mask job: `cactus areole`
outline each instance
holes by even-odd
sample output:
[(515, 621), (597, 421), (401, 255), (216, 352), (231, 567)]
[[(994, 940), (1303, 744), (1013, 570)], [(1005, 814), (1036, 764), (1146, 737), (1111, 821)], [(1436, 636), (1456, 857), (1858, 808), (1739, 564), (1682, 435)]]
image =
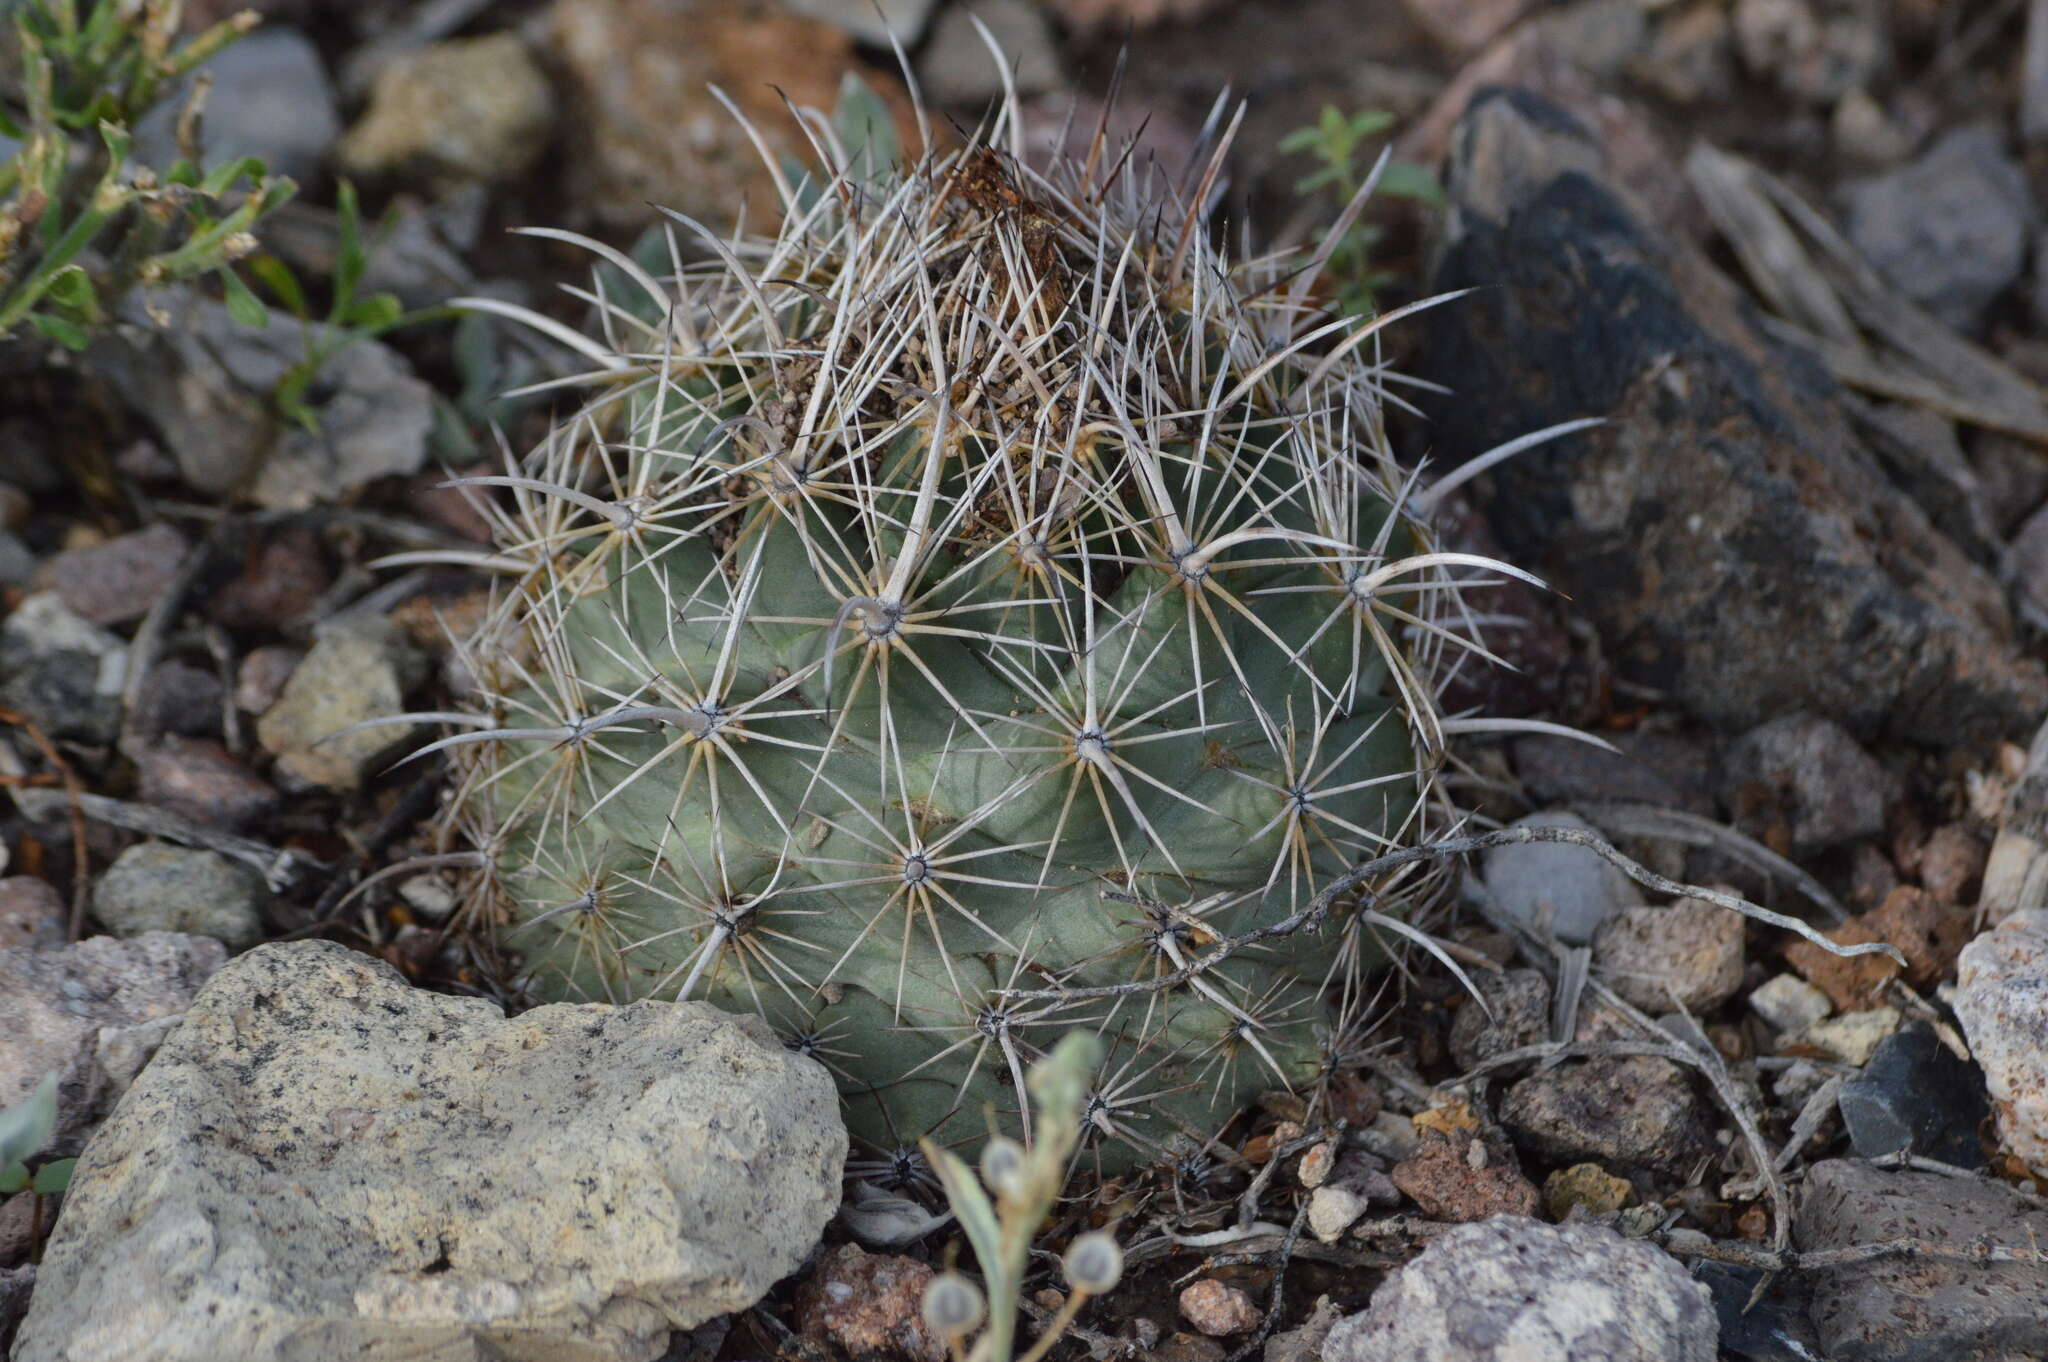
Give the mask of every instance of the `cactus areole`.
[(1083, 156), (1030, 167), (1013, 107), (966, 148), (894, 158), (886, 133), (852, 148), (817, 119), (822, 171), (777, 170), (784, 220), (776, 236), (717, 237), (678, 217), (660, 273), (603, 246), (589, 335), (508, 307), (580, 353), (582, 407), (504, 475), (470, 480), (498, 488), (497, 607), (464, 648), (476, 706), (439, 745), (458, 760), (460, 809), (534, 993), (568, 999), (698, 998), (760, 1015), (839, 1077), (854, 1133), (880, 1148), (985, 1138), (989, 1112), (1021, 1134), (1026, 1065), (1074, 1027), (1098, 1032), (1106, 1056), (1084, 1110), (1086, 1148), (1103, 1166), (1124, 1166), (1212, 1133), (1257, 1091), (1314, 1083), (1329, 1050), (1332, 1001), (1355, 995), (1402, 886), (1387, 879), (1161, 988), (1230, 938), (1297, 913), (1348, 866), (1415, 839), (1430, 813), (1446, 725), (1434, 709), (1439, 676), (1473, 648), (1453, 578), (1475, 560), (1430, 551), (1386, 439), (1376, 320), (1334, 318), (1313, 285), (1322, 261), (1301, 254), (1234, 262), (1204, 232), (1222, 149), (1181, 177), (1097, 138)]

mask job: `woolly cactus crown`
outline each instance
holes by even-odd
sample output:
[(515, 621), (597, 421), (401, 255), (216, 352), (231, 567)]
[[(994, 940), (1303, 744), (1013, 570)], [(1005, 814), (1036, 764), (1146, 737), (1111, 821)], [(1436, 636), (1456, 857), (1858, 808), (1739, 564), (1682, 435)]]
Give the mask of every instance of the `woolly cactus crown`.
[(1380, 932), (1406, 930), (1371, 905), (1317, 894), (1354, 863), (1418, 835), (1449, 731), (1434, 701), (1442, 672), (1476, 649), (1451, 573), (1490, 562), (1430, 551), (1381, 419), (1391, 383), (1374, 336), (1408, 308), (1371, 320), (1332, 318), (1314, 291), (1323, 256), (1232, 260), (1207, 233), (1227, 131), (1179, 178), (1097, 134), (1082, 153), (1033, 168), (1014, 101), (968, 145), (896, 164), (872, 100), (864, 125), (808, 118), (822, 173), (775, 170), (784, 217), (776, 235), (721, 237), (675, 214), (665, 276), (601, 244), (591, 335), (497, 304), (582, 355), (587, 402), (495, 485), (500, 603), (465, 649), (478, 703), (441, 742), (463, 770), (459, 803), (538, 992), (573, 998), (699, 997), (760, 1014), (839, 1075), (856, 1133), (882, 1148), (926, 1135), (979, 1138), (991, 1105), (1013, 1125), (1024, 1112), (1023, 1066), (1071, 1027), (1098, 1031), (1108, 1053), (1085, 1112), (1096, 1156), (1117, 1164), (1214, 1131), (1253, 1091), (1314, 1080), (1331, 1044), (1322, 1023), (1331, 993), (1350, 997)]

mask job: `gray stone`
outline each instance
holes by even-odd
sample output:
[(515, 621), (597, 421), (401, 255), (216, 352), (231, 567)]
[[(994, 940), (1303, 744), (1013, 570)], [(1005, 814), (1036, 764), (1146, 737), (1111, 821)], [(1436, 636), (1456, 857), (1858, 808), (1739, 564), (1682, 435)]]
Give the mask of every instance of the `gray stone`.
[[(1901, 1254), (1864, 1260), (1812, 1272), (1813, 1312), (1823, 1354), (1833, 1362), (2014, 1362), (2048, 1355), (2048, 1266), (2038, 1263), (1979, 1264)], [(2048, 1214), (2003, 1184), (1910, 1171), (1887, 1172), (1848, 1160), (1831, 1160), (1810, 1167), (1793, 1227), (1795, 1247), (1807, 1252), (1910, 1239), (1940, 1245), (1959, 1255), (1980, 1244), (2028, 1251), (2048, 1242)]]
[(264, 748), (277, 755), (279, 769), (300, 782), (338, 790), (358, 789), (386, 755), (410, 736), (413, 726), (402, 724), (373, 728), (335, 738), (352, 724), (402, 714), (404, 695), (422, 679), (425, 661), (394, 624), (378, 617), (322, 636), (293, 672), (277, 702), (264, 712), (256, 728)]
[(1058, 50), (1044, 11), (1027, 0), (973, 0), (972, 4), (951, 6), (940, 12), (916, 67), (921, 92), (935, 104), (969, 106), (1002, 98), (1005, 85), (994, 56), (969, 17), (979, 18), (996, 40), (1019, 95), (1030, 96), (1057, 89), (1064, 81)]
[(1635, 732), (1604, 735), (1619, 750), (1610, 752), (1578, 740), (1539, 734), (1517, 739), (1512, 748), (1516, 773), (1537, 801), (1552, 805), (1592, 801), (1645, 803), (1711, 817), (1715, 815), (1711, 755), (1703, 744), (1683, 737)]
[(1870, 0), (1736, 0), (1732, 17), (1736, 46), (1745, 67), (1755, 76), (1773, 81), (1781, 91), (1807, 104), (1829, 104), (1856, 89), (1869, 87), (1886, 72), (1892, 60), (1885, 7)]
[(1976, 1128), (1989, 1113), (1982, 1074), (1973, 1066), (1950, 1051), (1925, 1021), (1916, 1021), (1883, 1040), (1860, 1073), (1848, 1080), (1839, 1093), (1838, 1106), (1856, 1154), (1869, 1160), (1906, 1152), (1966, 1169), (1984, 1166)]
[(259, 946), (217, 975), (81, 1157), (13, 1362), (177, 1362), (499, 1358), (514, 1362), (652, 1362), (669, 1332), (747, 1307), (804, 1259), (838, 1204), (846, 1138), (832, 1081), (821, 1064), (785, 1050), (757, 1017), (730, 1017), (705, 1004), (551, 1005), (508, 1020), (489, 1002), (413, 990), (391, 967), (328, 942)]
[(424, 465), (433, 418), (432, 391), (397, 352), (373, 339), (358, 339), (330, 357), (308, 390), (319, 395), (316, 432), (273, 419), (268, 397), (307, 353), (308, 332), (298, 321), (272, 311), (261, 328), (236, 323), (223, 305), (192, 294), (158, 295), (151, 301), (173, 320), (169, 327), (156, 327), (132, 304), (126, 314), (135, 324), (94, 343), (91, 361), (127, 402), (156, 426), (188, 486), (211, 497), (243, 492), (266, 509), (300, 510), (330, 501), (379, 478), (417, 473)]
[(1339, 1323), (1324, 1342), (1322, 1362), (1513, 1362), (1541, 1357), (1546, 1362), (1715, 1362), (1719, 1326), (1709, 1292), (1663, 1251), (1596, 1225), (1553, 1226), (1518, 1216), (1499, 1216), (1448, 1231), (1375, 1290), (1370, 1308)]
[(276, 789), (253, 774), (219, 743), (170, 736), (162, 739), (142, 753), (138, 762), (140, 777), (138, 792), (141, 801), (179, 814), (199, 824), (231, 830), (245, 829), (276, 810), (281, 801)]
[[(261, 158), (272, 172), (306, 183), (318, 176), (341, 129), (334, 92), (316, 45), (292, 27), (270, 24), (232, 44), (199, 68), (213, 78), (201, 126), (203, 160), (208, 169), (247, 155)], [(175, 123), (184, 103), (181, 89), (146, 116), (136, 128), (137, 159), (152, 165), (167, 165), (179, 155)]]
[(1959, 959), (1954, 1008), (1973, 1054), (1984, 1071), (2003, 1145), (2038, 1176), (2048, 1177), (2048, 1031), (2048, 910), (2029, 908), (2012, 913), (1995, 928), (1981, 934), (1964, 948)]
[[(2031, 731), (2048, 708), (2048, 674), (2016, 645), (2003, 592), (1896, 489), (1840, 411), (1838, 387), (1819, 364), (1761, 331), (1746, 297), (1678, 232), (1644, 229), (1592, 143), (1577, 165), (1545, 153), (1546, 175), (1515, 153), (1531, 137), (1570, 142), (1572, 119), (1528, 94), (1480, 93), (1454, 135), (1447, 187), (1455, 208), (1433, 291), (1475, 286), (1477, 293), (1424, 315), (1420, 370), (1456, 376), (1453, 396), (1425, 399), (1432, 450), (1460, 459), (1557, 422), (1598, 414), (1605, 425), (1522, 454), (1477, 480), (1473, 493), (1512, 559), (1566, 591), (1594, 628), (1618, 678), (1654, 687), (1719, 732), (1740, 732), (1801, 709), (1835, 720), (1859, 738), (1880, 732), (1935, 749)], [(1665, 148), (1653, 160), (1667, 171), (1678, 159)], [(1644, 120), (1618, 119), (1641, 137)]]
[(28, 584), (39, 569), (41, 560), (12, 530), (0, 530), (0, 586), (22, 586)]
[(59, 1073), (59, 1123), (52, 1145), (59, 1148), (97, 1118), (107, 1093), (106, 1077), (95, 1061), (103, 1030), (135, 1027), (182, 1014), (204, 980), (226, 960), (226, 950), (214, 939), (155, 933), (126, 940), (97, 936), (59, 950), (0, 949), (0, 1110), (23, 1100), (49, 1072)]
[[(1548, 932), (1567, 945), (1590, 945), (1601, 924), (1621, 909), (1641, 904), (1641, 896), (1633, 882), (1612, 864), (1588, 848), (1566, 844), (1537, 842), (1493, 847), (1484, 854), (1482, 879), (1496, 907), (1505, 915), (1539, 933)], [(1599, 831), (1572, 813), (1556, 812), (1532, 814), (1509, 825), (1515, 828), (1566, 828), (1600, 837)]]
[(152, 667), (141, 688), (132, 717), (133, 727), (144, 737), (168, 733), (204, 738), (218, 736), (222, 729), (224, 686), (215, 671), (171, 660)]
[(1744, 919), (1738, 914), (1703, 900), (1686, 898), (1665, 906), (1623, 908), (1600, 928), (1594, 943), (1594, 968), (1625, 1001), (1654, 1015), (1670, 1009), (1675, 1001), (1693, 1014), (1711, 1011), (1734, 994), (1744, 975)]
[(340, 158), (348, 172), (366, 177), (405, 178), (445, 190), (467, 183), (495, 184), (513, 180), (530, 168), (546, 149), (554, 116), (554, 95), (544, 73), (516, 32), (498, 32), (475, 38), (434, 43), (394, 60), (376, 78), (370, 106), (340, 145)]
[(1723, 799), (1738, 825), (1760, 839), (1773, 825), (1782, 824), (1790, 834), (1792, 853), (1801, 857), (1881, 835), (1886, 807), (1897, 795), (1897, 783), (1840, 725), (1811, 714), (1791, 714), (1774, 720), (1745, 734), (1722, 755)]
[(1711, 1148), (1707, 1109), (1685, 1068), (1658, 1057), (1638, 1056), (1623, 1058), (1598, 1058), (1539, 1071), (1513, 1085), (1503, 1099), (1500, 1118), (1519, 1144), (1554, 1164), (1600, 1163), (1603, 1167), (1682, 1172)]
[(1886, 174), (1847, 183), (1842, 190), (1848, 236), (1895, 288), (1959, 331), (1977, 332), (1989, 305), (2019, 277), (2040, 218), (2021, 166), (2006, 153), (2001, 132), (1993, 126), (1969, 126), (1948, 131), (1908, 164)]
[(1464, 1000), (1453, 1020), (1448, 1040), (1451, 1057), (1465, 1071), (1499, 1054), (1542, 1042), (1547, 1038), (1551, 988), (1543, 973), (1532, 969), (1516, 969), (1497, 974), (1490, 971), (1470, 971), (1478, 996)]
[(24, 711), (49, 735), (93, 743), (110, 743), (119, 732), (121, 694), (128, 650), (118, 638), (74, 613), (54, 591), (40, 591), (23, 598), (0, 628), (0, 675), (6, 678), (0, 694), (10, 706)]
[(37, 1274), (36, 1266), (29, 1264), (11, 1268), (0, 1268), (0, 1353), (4, 1353), (13, 1341), (20, 1321), (27, 1313)]
[(0, 949), (46, 950), (62, 947), (66, 941), (68, 910), (55, 889), (42, 879), (25, 876), (0, 877)]
[(937, 0), (782, 0), (783, 6), (793, 12), (831, 24), (851, 34), (857, 41), (885, 49), (889, 47), (892, 36), (907, 49), (917, 45)]
[(153, 932), (183, 933), (217, 939), (233, 951), (253, 945), (263, 934), (261, 907), (268, 895), (259, 877), (217, 852), (149, 841), (128, 848), (93, 886), (92, 913), (115, 937), (134, 937)]
[(1821, 990), (1795, 974), (1778, 974), (1752, 991), (1749, 1000), (1751, 1008), (1768, 1024), (1780, 1032), (1799, 1032), (1826, 1017), (1834, 1006)]

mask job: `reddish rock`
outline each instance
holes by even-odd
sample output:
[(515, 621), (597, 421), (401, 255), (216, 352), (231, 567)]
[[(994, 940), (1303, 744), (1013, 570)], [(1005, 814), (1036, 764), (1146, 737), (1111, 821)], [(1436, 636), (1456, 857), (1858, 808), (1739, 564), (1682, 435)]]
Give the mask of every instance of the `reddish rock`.
[(1417, 1154), (1393, 1167), (1392, 1181), (1432, 1219), (1462, 1223), (1483, 1220), (1499, 1214), (1534, 1216), (1540, 1203), (1539, 1191), (1520, 1171), (1511, 1147), (1497, 1138), (1488, 1141), (1469, 1129), (1447, 1131), (1431, 1126), (1423, 1129)]
[[(1876, 910), (1860, 915), (1825, 935), (1842, 946), (1881, 941), (1896, 947), (1906, 958), (1905, 980), (1921, 990), (1946, 977), (1971, 933), (1971, 912), (1941, 902), (1924, 889), (1900, 885)], [(1785, 948), (1786, 960), (1844, 1011), (1864, 1010), (1877, 1004), (1876, 990), (1900, 971), (1889, 957), (1875, 953), (1844, 958), (1801, 940)]]
[(1212, 1337), (1222, 1337), (1256, 1328), (1263, 1316), (1248, 1294), (1242, 1289), (1214, 1279), (1205, 1278), (1191, 1284), (1182, 1290), (1178, 1298), (1180, 1314), (1202, 1334)]
[(303, 655), (300, 650), (282, 645), (267, 645), (253, 650), (242, 659), (237, 671), (235, 697), (236, 706), (245, 713), (262, 714), (276, 702)]
[(929, 1266), (903, 1256), (870, 1255), (855, 1244), (844, 1244), (827, 1253), (809, 1279), (798, 1290), (796, 1304), (798, 1328), (805, 1336), (831, 1344), (852, 1358), (880, 1352), (918, 1362), (943, 1362), (948, 1353), (942, 1341), (928, 1332), (922, 1321), (922, 1295), (935, 1274)]
[(332, 583), (317, 536), (307, 529), (285, 530), (252, 546), (240, 575), (214, 595), (208, 613), (219, 624), (232, 629), (274, 632), (291, 626), (308, 612)]
[(67, 909), (57, 891), (44, 880), (29, 876), (0, 877), (0, 948), (52, 949), (64, 945), (67, 937)]
[(190, 548), (185, 538), (169, 525), (157, 524), (95, 546), (61, 552), (42, 569), (40, 585), (53, 589), (70, 610), (97, 625), (112, 626), (139, 620), (168, 586)]
[(274, 787), (248, 771), (246, 767), (217, 742), (167, 736), (140, 758), (140, 800), (204, 824), (230, 830), (245, 829), (276, 809), (280, 796)]
[(1986, 865), (1986, 848), (1978, 837), (1960, 824), (1946, 824), (1934, 830), (1920, 850), (1918, 858), (1918, 872), (1921, 883), (1934, 897), (1947, 904), (1973, 904)]

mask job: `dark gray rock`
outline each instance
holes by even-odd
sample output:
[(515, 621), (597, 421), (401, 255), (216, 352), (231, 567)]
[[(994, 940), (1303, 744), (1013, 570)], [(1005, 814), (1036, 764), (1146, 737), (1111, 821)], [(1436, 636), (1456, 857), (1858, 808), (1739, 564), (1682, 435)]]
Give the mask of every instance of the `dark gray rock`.
[[(1569, 593), (1600, 631), (1606, 655), (1624, 678), (1662, 689), (1718, 730), (1739, 732), (1790, 711), (1811, 710), (1862, 736), (1882, 732), (1933, 747), (2031, 731), (2048, 702), (2048, 675), (2015, 648), (2001, 591), (1894, 488), (1838, 410), (1836, 387), (1818, 363), (1765, 337), (1736, 288), (1685, 242), (1644, 232), (1598, 173), (1552, 155), (1547, 179), (1522, 164), (1504, 179), (1505, 145), (1533, 125), (1530, 95), (1481, 94), (1452, 140), (1453, 229), (1434, 286), (1479, 291), (1431, 314), (1421, 371), (1455, 376), (1456, 394), (1429, 406), (1431, 447), (1469, 457), (1515, 436), (1574, 417), (1606, 416), (1606, 425), (1519, 456), (1492, 473), (1475, 492), (1509, 553)], [(1568, 119), (1553, 110), (1543, 136), (1569, 140)]]
[(1612, 1170), (1623, 1168), (1682, 1172), (1711, 1147), (1707, 1109), (1686, 1070), (1666, 1059), (1641, 1056), (1622, 1058), (1598, 1058), (1546, 1069), (1521, 1080), (1506, 1092), (1500, 1118), (1522, 1147), (1558, 1166), (1592, 1161)]
[(1452, 1022), (1448, 1043), (1454, 1061), (1465, 1071), (1498, 1054), (1542, 1042), (1547, 1038), (1551, 988), (1541, 971), (1520, 969), (1497, 974), (1485, 971), (1471, 972), (1479, 997), (1465, 1000)]
[(1947, 131), (1909, 164), (1886, 174), (1851, 182), (1842, 188), (1848, 236), (1895, 288), (1959, 331), (1978, 331), (1988, 306), (2021, 275), (2031, 236), (2041, 223), (2023, 169), (2005, 150), (2002, 132), (1994, 126), (1969, 126)]
[(1806, 856), (1846, 844), (1874, 839), (1883, 832), (1886, 806), (1897, 797), (1897, 782), (1838, 724), (1808, 713), (1779, 717), (1743, 735), (1724, 752), (1721, 764), (1722, 800), (1740, 827), (1763, 841), (1774, 824), (1782, 823), (1790, 836), (1793, 855)]
[[(241, 156), (259, 156), (271, 171), (305, 182), (321, 174), (329, 150), (342, 131), (335, 96), (316, 45), (298, 30), (272, 24), (232, 44), (200, 68), (214, 79), (201, 128), (203, 160), (209, 169)], [(166, 165), (177, 156), (176, 122), (183, 98), (168, 99), (138, 125), (136, 139), (141, 158), (151, 165)]]
[[(1813, 1313), (1823, 1355), (1835, 1362), (2016, 1362), (2048, 1356), (2048, 1266), (2037, 1263), (1978, 1264), (1911, 1256), (1887, 1256), (1813, 1272)], [(2048, 1242), (2048, 1213), (2002, 1184), (1912, 1171), (1885, 1172), (1854, 1161), (1834, 1160), (1810, 1168), (1794, 1225), (1795, 1245), (1804, 1252), (1904, 1239), (1926, 1241), (1960, 1252), (1978, 1244), (2029, 1250)]]
[(1517, 739), (1512, 746), (1515, 771), (1537, 801), (1546, 805), (1599, 801), (1645, 803), (1711, 817), (1716, 814), (1712, 756), (1704, 744), (1678, 735), (1624, 733), (1603, 735), (1618, 751), (1610, 752), (1576, 740), (1538, 734)]
[(71, 739), (92, 745), (108, 745), (118, 736), (121, 714), (119, 695), (102, 688), (103, 672), (98, 658), (79, 650), (62, 649), (33, 658), (0, 687), (0, 700), (28, 717), (49, 737)]
[(214, 737), (221, 732), (225, 690), (219, 676), (213, 670), (171, 660), (151, 668), (140, 689), (133, 719), (136, 730), (145, 737), (167, 733), (193, 737)]
[(1458, 1227), (1431, 1240), (1426, 1250), (1375, 1290), (1370, 1309), (1336, 1324), (1323, 1345), (1322, 1362), (1505, 1362), (1538, 1357), (1556, 1362), (1714, 1362), (1718, 1327), (1709, 1292), (1663, 1251), (1604, 1227), (1585, 1225), (1550, 1226), (1526, 1217), (1505, 1215)]
[(1845, 1084), (1837, 1101), (1855, 1153), (1870, 1160), (1903, 1151), (1967, 1169), (1986, 1166), (1976, 1131), (1990, 1112), (1982, 1072), (1944, 1047), (1926, 1021), (1916, 1021), (1883, 1040), (1859, 1074)]
[(1805, 1295), (1796, 1278), (1779, 1273), (1758, 1299), (1756, 1289), (1766, 1274), (1757, 1269), (1703, 1260), (1694, 1267), (1694, 1277), (1711, 1291), (1719, 1324), (1721, 1352), (1747, 1362), (1813, 1362), (1820, 1354)]
[(200, 824), (232, 830), (248, 829), (277, 808), (281, 799), (275, 787), (258, 777), (217, 742), (171, 736), (152, 745), (138, 760), (140, 779), (138, 793), (141, 801), (177, 813)]

